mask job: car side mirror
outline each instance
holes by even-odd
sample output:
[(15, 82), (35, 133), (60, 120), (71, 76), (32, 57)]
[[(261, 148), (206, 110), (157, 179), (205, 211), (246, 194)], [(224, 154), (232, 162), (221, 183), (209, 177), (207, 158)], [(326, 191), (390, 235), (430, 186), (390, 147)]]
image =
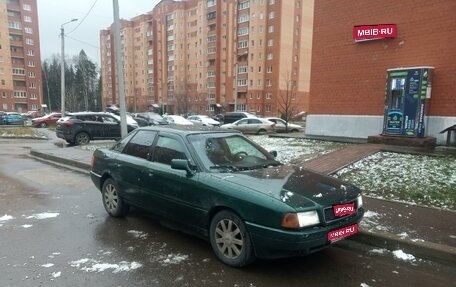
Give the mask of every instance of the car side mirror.
[(278, 154), (276, 150), (271, 151), (269, 153), (275, 158), (276, 158)]
[(195, 170), (192, 167), (187, 159), (172, 159), (171, 162), (171, 168), (179, 170), (183, 170), (187, 171), (187, 177), (190, 177), (194, 175), (195, 174)]

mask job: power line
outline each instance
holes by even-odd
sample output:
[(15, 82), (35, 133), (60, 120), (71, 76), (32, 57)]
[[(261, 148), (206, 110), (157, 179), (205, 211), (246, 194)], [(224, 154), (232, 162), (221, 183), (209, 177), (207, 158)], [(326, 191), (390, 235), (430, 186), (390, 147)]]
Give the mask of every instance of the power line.
[(73, 40), (84, 44), (90, 46), (99, 50), (101, 48), (98, 46), (96, 46), (87, 42), (82, 41), (70, 36), (67, 35), (65, 36)]
[(67, 35), (75, 31), (84, 21), (88, 16), (94, 7), (98, 0), (95, 0), (93, 4), (92, 5), (89, 10), (83, 18), (78, 24), (75, 28), (68, 33), (67, 34)]

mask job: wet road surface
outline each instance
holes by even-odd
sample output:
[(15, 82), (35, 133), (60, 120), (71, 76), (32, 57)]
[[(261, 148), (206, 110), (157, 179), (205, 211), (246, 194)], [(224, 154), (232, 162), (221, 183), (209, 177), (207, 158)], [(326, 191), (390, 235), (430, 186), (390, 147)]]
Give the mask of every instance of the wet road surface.
[(205, 241), (165, 227), (139, 210), (134, 210), (124, 219), (110, 218), (103, 209), (100, 193), (93, 185), (88, 175), (43, 163), (28, 157), (28, 147), (36, 143), (32, 141), (0, 141), (0, 286), (238, 286), (456, 286), (456, 268), (418, 260), (406, 261), (395, 258), (390, 252), (377, 250), (348, 241), (307, 257), (282, 260), (258, 261), (244, 269), (233, 269), (222, 264), (213, 255), (209, 244)]

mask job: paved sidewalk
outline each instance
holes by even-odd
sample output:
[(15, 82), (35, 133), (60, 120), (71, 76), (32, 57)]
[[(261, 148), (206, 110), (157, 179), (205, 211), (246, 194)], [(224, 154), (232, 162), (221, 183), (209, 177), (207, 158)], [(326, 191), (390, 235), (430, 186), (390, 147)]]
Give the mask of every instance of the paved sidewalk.
[[(426, 259), (456, 267), (456, 212), (442, 210), (372, 198), (365, 197), (364, 201), (367, 212), (362, 222), (360, 232), (351, 239), (380, 248), (385, 248), (392, 251), (400, 249), (419, 258)], [(406, 153), (406, 148), (391, 147), (383, 145), (371, 144), (353, 144), (341, 149), (317, 158), (303, 163), (303, 166), (320, 172), (329, 174), (380, 150), (393, 150)], [(31, 155), (54, 162), (72, 166), (87, 173), (90, 169), (90, 163), (92, 151), (83, 149), (79, 146), (67, 147), (59, 147), (54, 144), (44, 144), (31, 150)]]

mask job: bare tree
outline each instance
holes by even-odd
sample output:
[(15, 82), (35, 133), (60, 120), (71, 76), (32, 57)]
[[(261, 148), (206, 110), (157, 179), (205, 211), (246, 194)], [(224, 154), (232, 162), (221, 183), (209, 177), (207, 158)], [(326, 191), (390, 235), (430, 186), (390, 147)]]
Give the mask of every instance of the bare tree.
[(293, 104), (293, 94), (294, 88), (292, 84), (292, 82), (290, 78), (289, 72), (288, 71), (284, 77), (285, 86), (285, 90), (281, 91), (280, 93), (280, 97), (277, 103), (278, 103), (278, 110), (282, 119), (286, 122), (286, 132), (288, 132), (288, 123), (295, 111), (295, 108)]

